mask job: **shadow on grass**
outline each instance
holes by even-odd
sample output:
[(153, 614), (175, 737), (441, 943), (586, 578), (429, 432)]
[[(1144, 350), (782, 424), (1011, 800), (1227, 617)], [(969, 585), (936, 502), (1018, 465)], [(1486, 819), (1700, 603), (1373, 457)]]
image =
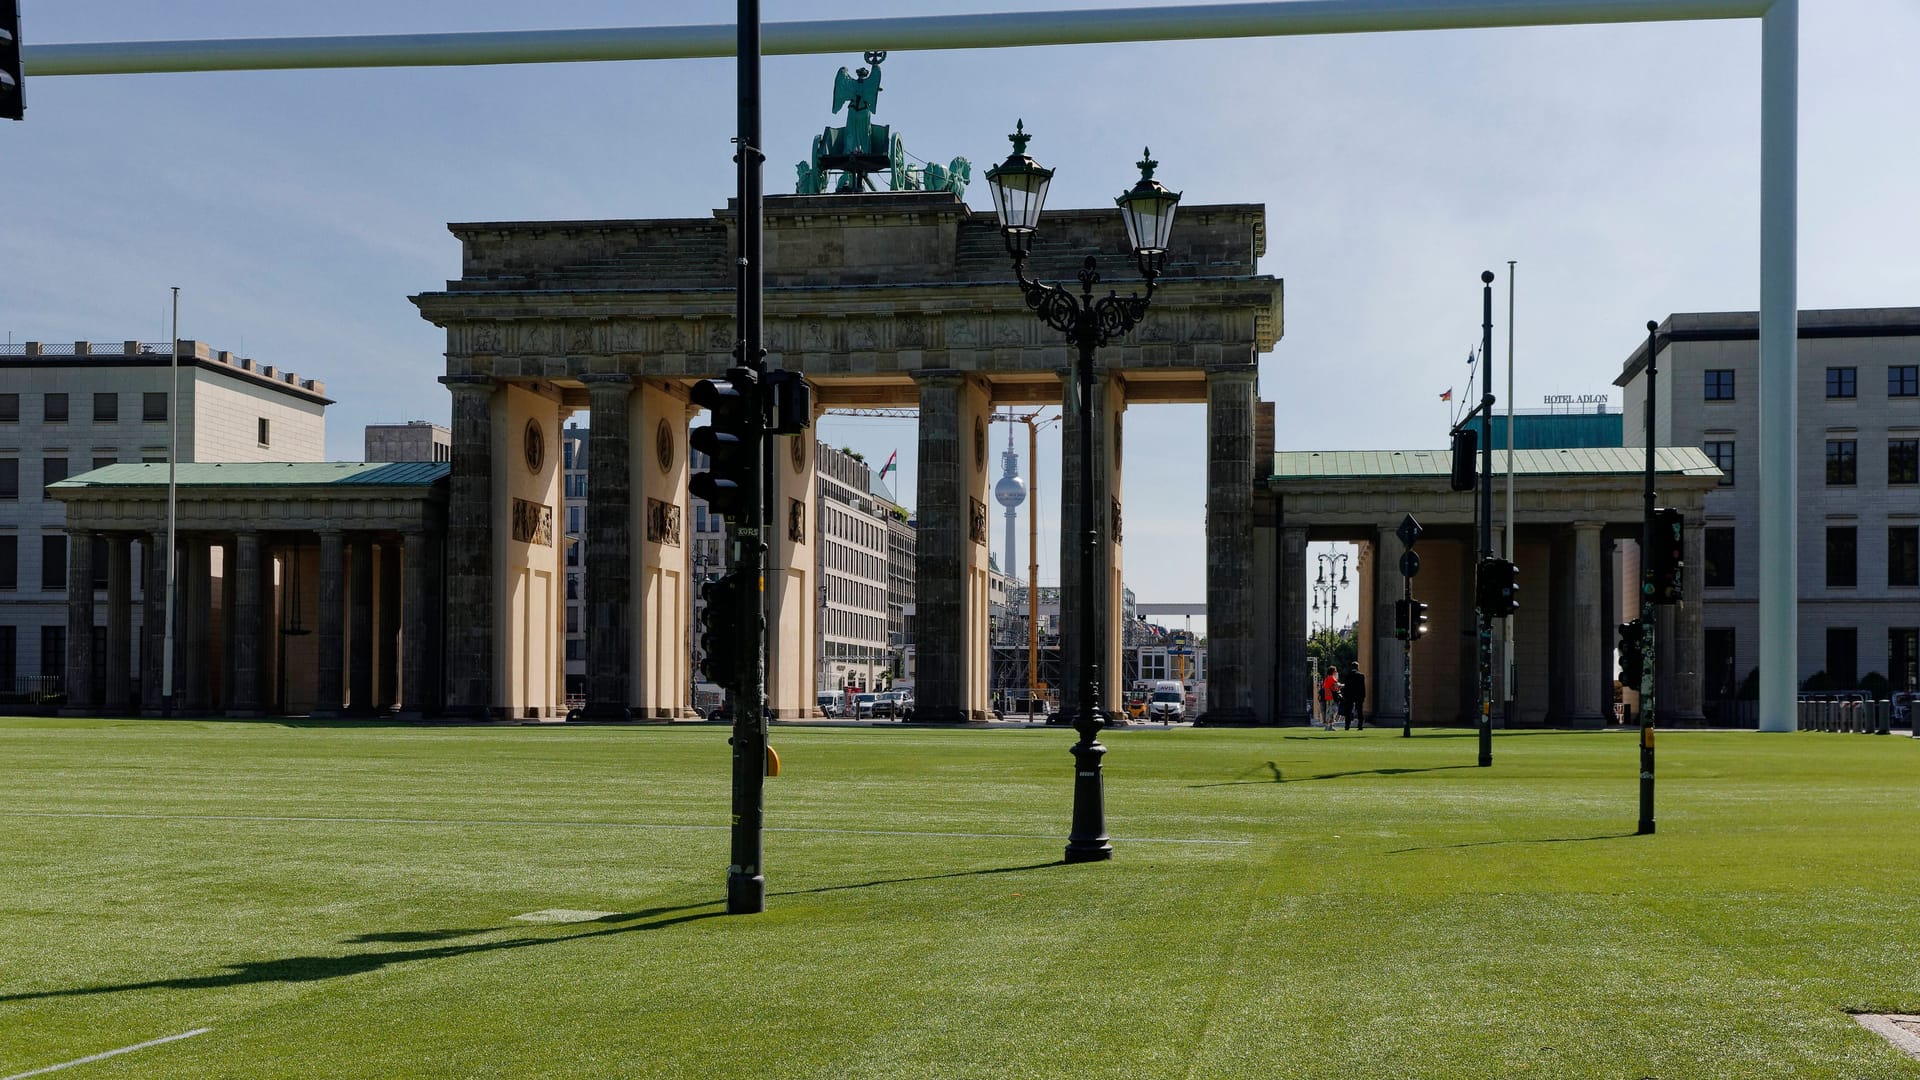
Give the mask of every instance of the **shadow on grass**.
[[(230, 964), (225, 971), (215, 974), (0, 995), (0, 1002), (76, 997), (151, 989), (207, 989), (268, 983), (299, 983), (314, 982), (377, 971), (394, 964), (450, 958), (650, 930), (724, 915), (719, 901), (607, 915), (593, 921), (605, 928), (543, 937), (525, 936), (489, 941), (411, 949), (363, 952), (344, 956), (305, 956)], [(434, 940), (436, 935), (471, 935), (492, 930), (416, 931), (420, 938), (410, 938), (407, 933), (362, 935), (348, 942), (399, 940)]]
[(965, 877), (1013, 873), (1066, 865), (1064, 858), (1047, 862), (1018, 866), (1002, 867), (891, 879), (878, 879), (873, 881), (785, 891), (770, 894), (776, 896), (787, 896), (813, 894), (907, 883)]
[(1543, 844), (1574, 843), (1629, 838), (1639, 835), (1636, 831), (1579, 837), (1530, 838), (1485, 841), (1411, 847), (1398, 849), (1390, 849), (1387, 853), (1397, 853), (1522, 844)]
[(1253, 780), (1241, 780), (1189, 785), (1190, 788), (1206, 788), (1255, 784), (1262, 785), (1278, 783), (1336, 779), (1357, 776), (1390, 776), (1478, 767), (1465, 763), (1442, 766), (1422, 767), (1395, 767), (1325, 773), (1287, 778), (1275, 761), (1267, 761), (1263, 766), (1272, 773), (1270, 777)]

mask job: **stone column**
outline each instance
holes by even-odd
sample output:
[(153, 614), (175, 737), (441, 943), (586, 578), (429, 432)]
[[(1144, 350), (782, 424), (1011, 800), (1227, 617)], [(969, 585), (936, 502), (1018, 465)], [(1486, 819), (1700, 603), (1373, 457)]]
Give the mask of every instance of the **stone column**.
[(232, 593), (232, 686), (228, 696), (230, 717), (256, 717), (262, 715), (262, 649), (267, 639), (263, 594), (263, 543), (259, 532), (242, 532), (237, 535), (229, 581)]
[(585, 545), (586, 627), (586, 719), (631, 720), (629, 667), (632, 642), (632, 536), (633, 524), (630, 411), (633, 384), (629, 375), (608, 373), (583, 375), (589, 393), (588, 486)]
[[(1099, 562), (1094, 573), (1096, 633), (1101, 674), (1101, 699), (1109, 719), (1124, 722), (1125, 714), (1121, 672), (1122, 651), (1120, 625), (1122, 597), (1114, 584), (1120, 573), (1121, 512), (1119, 474), (1124, 390), (1114, 377), (1096, 374), (1092, 402), (1093, 530), (1098, 540)], [(1081, 431), (1076, 370), (1060, 372), (1062, 384), (1062, 481), (1060, 485), (1061, 599), (1061, 715), (1069, 720), (1079, 709), (1077, 672), (1083, 635), (1080, 631), (1082, 560), (1088, 546), (1080, 515), (1085, 498), (1080, 489)]]
[(492, 411), (496, 385), (486, 376), (445, 376), (440, 379), (452, 393), (452, 438), (448, 512), (447, 549), (445, 553), (447, 622), (445, 631), (446, 705), (448, 713), (464, 717), (487, 716), (493, 697), (494, 626), (493, 598), (494, 586), (493, 430)]
[(1278, 630), (1281, 698), (1280, 722), (1284, 724), (1307, 724), (1311, 722), (1313, 688), (1308, 656), (1306, 628), (1308, 608), (1306, 579), (1307, 569), (1307, 529), (1300, 527), (1282, 527), (1281, 538), (1279, 626)]
[(145, 536), (146, 545), (142, 665), (142, 712), (149, 715), (160, 715), (166, 703), (161, 695), (164, 672), (163, 657), (166, 634), (166, 578), (169, 553), (165, 531), (158, 531)]
[(432, 586), (433, 574), (426, 532), (407, 532), (404, 536), (401, 626), (401, 715), (411, 719), (421, 718), (437, 709), (434, 693), (437, 683), (433, 676), (433, 601), (436, 591)]
[(211, 709), (212, 617), (211, 544), (205, 536), (195, 536), (184, 541), (184, 572), (182, 586), (184, 621), (183, 679), (184, 707), (193, 715), (207, 715)]
[(376, 586), (376, 609), (378, 628), (375, 641), (376, 659), (376, 684), (373, 702), (376, 711), (382, 713), (394, 712), (399, 702), (398, 686), (400, 657), (401, 555), (398, 545), (389, 539), (381, 542), (379, 550), (379, 568)]
[(131, 539), (127, 534), (109, 534), (107, 538), (108, 575), (106, 655), (103, 705), (110, 715), (125, 715), (131, 707), (132, 614)]
[(1704, 562), (1704, 520), (1697, 516), (1684, 520), (1683, 548), (1682, 604), (1668, 608), (1673, 613), (1667, 623), (1671, 628), (1673, 645), (1671, 670), (1673, 674), (1661, 691), (1672, 703), (1670, 714), (1673, 719), (1685, 723), (1701, 723), (1705, 721), (1702, 708), (1704, 635), (1702, 617)]
[(963, 431), (965, 380), (958, 371), (946, 370), (916, 374), (920, 397), (917, 480), (918, 502), (930, 511), (919, 515), (916, 542), (916, 719), (922, 722), (963, 722), (971, 719), (967, 694), (966, 575), (969, 538), (969, 511), (964, 494), (970, 433)]
[(92, 543), (94, 534), (88, 530), (70, 529), (66, 532), (68, 553), (67, 625), (64, 688), (67, 701), (63, 711), (78, 715), (93, 711), (95, 704), (93, 685), (95, 661), (93, 644), (94, 600), (92, 565)]
[(1207, 580), (1209, 670), (1208, 699), (1201, 720), (1209, 724), (1246, 724), (1254, 721), (1251, 697), (1254, 631), (1252, 620), (1253, 543), (1254, 419), (1258, 372), (1251, 366), (1210, 369), (1207, 374), (1208, 401)]
[(318, 614), (317, 622), (316, 699), (312, 715), (321, 718), (339, 717), (343, 709), (344, 666), (345, 551), (342, 532), (337, 529), (324, 529), (319, 532), (317, 595)]
[(374, 711), (374, 642), (372, 545), (371, 537), (359, 533), (348, 542), (349, 571), (348, 650), (348, 694), (345, 710), (350, 714), (367, 715)]
[(1573, 542), (1571, 643), (1572, 647), (1571, 672), (1572, 681), (1569, 722), (1578, 727), (1603, 727), (1610, 718), (1610, 681), (1602, 660), (1611, 644), (1603, 614), (1601, 522), (1583, 521), (1573, 524)]
[(1400, 570), (1401, 555), (1405, 550), (1393, 526), (1382, 526), (1377, 529), (1373, 544), (1374, 596), (1373, 616), (1374, 668), (1366, 672), (1372, 717), (1381, 725), (1402, 725), (1407, 717), (1406, 666), (1408, 643), (1395, 637), (1397, 603), (1405, 598), (1406, 580)]

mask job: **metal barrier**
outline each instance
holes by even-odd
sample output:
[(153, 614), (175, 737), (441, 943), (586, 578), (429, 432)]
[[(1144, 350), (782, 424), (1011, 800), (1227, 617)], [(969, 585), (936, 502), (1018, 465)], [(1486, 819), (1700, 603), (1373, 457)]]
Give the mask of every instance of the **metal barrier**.
[(1891, 733), (1892, 705), (1890, 701), (1828, 700), (1803, 700), (1798, 703), (1798, 716), (1800, 727), (1804, 730), (1835, 732), (1885, 734)]

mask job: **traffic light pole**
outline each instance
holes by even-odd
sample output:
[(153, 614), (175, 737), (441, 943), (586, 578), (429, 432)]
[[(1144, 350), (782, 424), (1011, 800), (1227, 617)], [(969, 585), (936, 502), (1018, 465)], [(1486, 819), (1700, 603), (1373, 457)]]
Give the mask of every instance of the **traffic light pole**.
[(1403, 574), (1403, 597), (1408, 613), (1408, 621), (1407, 634), (1403, 650), (1403, 700), (1405, 704), (1405, 713), (1403, 719), (1403, 737), (1411, 737), (1412, 684), (1411, 663), (1412, 648), (1414, 640), (1415, 619), (1412, 606), (1411, 585), (1411, 576)]
[[(767, 757), (764, 638), (765, 488), (769, 481), (763, 458), (764, 445), (754, 449), (742, 520), (730, 522), (732, 573), (743, 577), (750, 587), (733, 590), (738, 609), (738, 685), (733, 687), (731, 839), (727, 889), (728, 914), (758, 913), (765, 910), (765, 882), (763, 870), (763, 794)], [(761, 34), (759, 0), (738, 0), (738, 110), (738, 237), (736, 327), (739, 365), (764, 375), (763, 322), (761, 97)], [(753, 383), (762, 444), (766, 442), (769, 389), (764, 378)]]
[[(1490, 270), (1480, 275), (1483, 283), (1483, 339), (1481, 355), (1484, 378), (1481, 406), (1481, 449), (1479, 535), (1479, 559), (1481, 564), (1492, 557), (1491, 512), (1492, 508), (1491, 413), (1496, 399), (1491, 391), (1492, 312), (1493, 308), (1492, 286), (1495, 276)], [(1485, 767), (1492, 764), (1491, 714), (1492, 692), (1492, 614), (1483, 608), (1478, 612), (1479, 720), (1477, 765)]]
[(1654, 611), (1655, 585), (1651, 571), (1655, 540), (1655, 421), (1657, 402), (1657, 322), (1647, 322), (1647, 387), (1645, 417), (1645, 461), (1644, 506), (1641, 569), (1642, 586), (1641, 621), (1642, 676), (1640, 709), (1641, 720), (1638, 835), (1655, 833), (1654, 799), (1655, 769), (1654, 731), (1658, 656), (1656, 645), (1658, 619)]

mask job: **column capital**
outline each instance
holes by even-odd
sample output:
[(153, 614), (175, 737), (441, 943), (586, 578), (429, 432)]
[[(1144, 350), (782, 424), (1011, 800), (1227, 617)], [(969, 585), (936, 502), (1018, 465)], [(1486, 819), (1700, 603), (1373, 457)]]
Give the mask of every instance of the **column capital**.
[(579, 376), (579, 380), (585, 385), (590, 392), (618, 389), (631, 390), (635, 384), (635, 379), (630, 375), (623, 373), (605, 372), (601, 373), (590, 373)]
[(966, 372), (956, 368), (937, 368), (914, 371), (909, 374), (917, 384), (944, 387), (957, 387), (965, 380)]
[(1257, 366), (1242, 364), (1214, 364), (1206, 366), (1205, 373), (1209, 382), (1230, 380), (1252, 382), (1257, 381), (1258, 371)]
[(478, 375), (446, 375), (439, 377), (438, 381), (454, 393), (469, 392), (484, 392), (490, 394), (498, 384), (491, 376)]

